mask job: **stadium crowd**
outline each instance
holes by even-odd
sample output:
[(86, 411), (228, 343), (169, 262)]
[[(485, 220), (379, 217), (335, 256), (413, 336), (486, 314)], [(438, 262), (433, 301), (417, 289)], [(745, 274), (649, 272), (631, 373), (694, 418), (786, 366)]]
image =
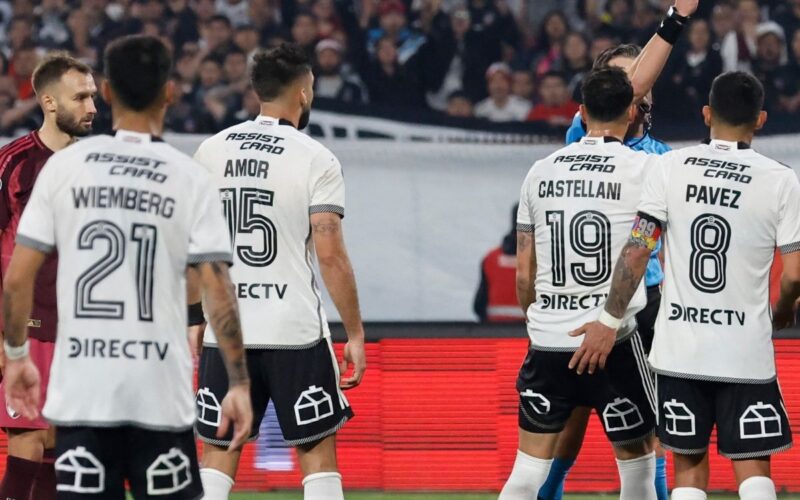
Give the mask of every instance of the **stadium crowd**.
[[(645, 43), (672, 0), (282, 0), (0, 0), (0, 135), (18, 135), (39, 126), (42, 118), (29, 79), (38, 59), (49, 50), (66, 49), (96, 69), (101, 66), (99, 56), (110, 40), (125, 34), (144, 33), (161, 37), (175, 53), (174, 79), (180, 95), (167, 116), (168, 128), (176, 132), (211, 133), (258, 114), (258, 100), (249, 85), (248, 64), (259, 47), (272, 47), (288, 39), (300, 44), (316, 63), (315, 96), (355, 107), (372, 106), (428, 109), (463, 118), (475, 117), (497, 122), (539, 120), (555, 126), (568, 125), (578, 107), (580, 83), (596, 54), (619, 42)], [(754, 73), (765, 85), (770, 114), (791, 114), (800, 109), (800, 0), (723, 0), (704, 1), (654, 91), (656, 115), (678, 119), (695, 116), (700, 105), (704, 103), (714, 76), (725, 70), (743, 69)], [(108, 107), (100, 103), (94, 130), (105, 131), (111, 127)]]

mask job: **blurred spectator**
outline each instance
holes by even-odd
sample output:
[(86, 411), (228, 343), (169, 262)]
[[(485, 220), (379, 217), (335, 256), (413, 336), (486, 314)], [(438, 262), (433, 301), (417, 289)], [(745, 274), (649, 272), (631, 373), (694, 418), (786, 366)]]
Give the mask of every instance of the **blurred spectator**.
[(732, 5), (727, 2), (718, 2), (713, 9), (711, 19), (711, 24), (715, 47), (720, 50), (723, 41), (729, 33), (734, 32), (736, 27), (735, 15), (735, 11)]
[(785, 66), (779, 70), (778, 75), (776, 79), (785, 84), (779, 89), (780, 95), (780, 108), (783, 112), (790, 113), (797, 113), (800, 109), (800, 28), (793, 33), (790, 45), (790, 62)]
[(312, 8), (312, 12), (317, 22), (318, 35), (321, 39), (334, 37), (337, 32), (341, 30), (341, 25), (336, 12), (333, 0), (314, 0)]
[(231, 49), (233, 36), (232, 24), (228, 18), (222, 15), (214, 15), (202, 25), (200, 44), (201, 48), (205, 53), (214, 55), (219, 58), (223, 58), (226, 53)]
[(248, 23), (249, 9), (248, 0), (216, 0), (216, 9), (217, 13), (224, 16), (235, 26), (240, 26)]
[(66, 21), (69, 11), (64, 0), (43, 0), (39, 12), (39, 16), (37, 40), (39, 46), (49, 49), (53, 49), (64, 48), (68, 46), (70, 38), (70, 32), (67, 26)]
[(369, 31), (367, 41), (367, 47), (370, 54), (375, 54), (378, 40), (387, 37), (394, 42), (397, 48), (399, 62), (403, 64), (416, 54), (425, 41), (425, 36), (407, 26), (406, 5), (400, 0), (383, 0), (379, 5), (378, 14), (379, 27)]
[(393, 40), (386, 36), (378, 40), (376, 47), (376, 56), (367, 70), (365, 76), (365, 82), (369, 92), (369, 102), (376, 104), (403, 107), (419, 107), (424, 106), (424, 99), (423, 92), (417, 76), (414, 71), (408, 71), (406, 67), (400, 64), (398, 57), (398, 52)]
[(541, 33), (536, 47), (537, 51), (537, 58), (534, 63), (535, 73), (538, 77), (551, 70), (553, 66), (560, 57), (562, 46), (569, 32), (569, 26), (567, 17), (560, 11), (556, 10), (549, 13), (543, 20), (540, 30)]
[(599, 55), (617, 44), (614, 39), (608, 36), (604, 35), (600, 35), (593, 38), (591, 42), (590, 49), (590, 53), (589, 53), (591, 61), (594, 61)]
[(211, 92), (220, 88), (223, 83), (222, 78), (223, 74), (222, 69), (222, 65), (217, 57), (207, 56), (202, 61), (199, 67), (197, 83), (192, 91), (192, 95), (195, 106), (203, 109), (206, 103), (206, 96)]
[(268, 40), (276, 36), (284, 36), (284, 30), (277, 20), (277, 15), (275, 6), (271, 0), (249, 0), (249, 6), (248, 17), (249, 23), (259, 34), (259, 40), (262, 45), (266, 45)]
[(722, 72), (722, 60), (718, 50), (712, 46), (712, 36), (709, 23), (702, 19), (696, 19), (690, 24), (687, 37), (689, 44), (688, 50), (681, 55), (672, 73), (673, 92), (683, 98), (674, 100), (669, 107), (679, 116), (683, 117), (696, 116), (703, 105), (707, 104), (712, 82), (716, 76)]
[(168, 8), (167, 13), (167, 30), (171, 35), (174, 43), (176, 47), (183, 47), (186, 42), (197, 42), (199, 38), (198, 21), (198, 16), (195, 11), (190, 6), (188, 0), (168, 0), (167, 4)]
[(517, 243), (516, 222), (518, 205), (512, 208), (512, 222), (510, 231), (505, 235), (500, 246), (493, 249), (482, 259), (480, 282), (474, 300), (473, 309), (481, 322), (525, 322), (525, 314), (522, 310), (517, 299), (516, 284), (516, 249)]
[(632, 19), (632, 23), (633, 31), (632, 40), (636, 45), (645, 46), (657, 28), (661, 20), (661, 9), (654, 7), (652, 3), (645, 1), (635, 2), (635, 7)]
[(800, 29), (800, 0), (786, 0), (776, 11), (774, 18), (781, 26), (786, 34), (790, 34)]
[(756, 30), (760, 20), (760, 9), (757, 0), (740, 0), (735, 12), (736, 26), (734, 30), (729, 32), (722, 41), (721, 50), (721, 55), (723, 59), (723, 67), (725, 71), (739, 70), (744, 71), (751, 71), (752, 63), (756, 50)]
[(561, 56), (557, 64), (553, 66), (553, 70), (557, 71), (563, 74), (568, 83), (568, 92), (573, 96), (573, 100), (579, 100), (580, 90), (580, 84), (587, 72), (591, 70), (592, 62), (589, 52), (589, 42), (583, 35), (577, 32), (571, 32), (564, 40)]
[(293, 41), (303, 48), (309, 57), (313, 58), (314, 51), (318, 38), (318, 32), (316, 20), (310, 13), (304, 12), (296, 14), (291, 30), (291, 34)]
[(569, 126), (578, 110), (579, 106), (571, 97), (567, 87), (567, 83), (563, 74), (556, 72), (549, 72), (542, 77), (539, 86), (539, 103), (535, 105), (526, 118), (531, 121), (544, 121), (553, 126)]
[(486, 75), (487, 86), (489, 97), (478, 103), (474, 111), (476, 117), (487, 119), (494, 122), (521, 121), (526, 119), (531, 107), (530, 102), (515, 95), (511, 94), (511, 69), (504, 63), (494, 63), (488, 69)]
[(534, 102), (535, 82), (532, 74), (526, 70), (515, 70), (512, 72), (511, 83), (511, 93), (515, 96), (519, 97), (529, 102)]
[(349, 104), (366, 104), (368, 100), (366, 92), (358, 78), (343, 71), (342, 64), (342, 46), (337, 40), (327, 39), (319, 42), (316, 47), (316, 59), (317, 65), (315, 83), (315, 96), (322, 98), (326, 98)]
[(33, 42), (34, 26), (33, 18), (26, 16), (22, 16), (16, 15), (9, 22), (6, 34), (5, 47), (6, 54), (11, 55), (22, 46)]
[(757, 40), (757, 47), (756, 58), (753, 64), (753, 72), (760, 81), (764, 87), (765, 101), (765, 109), (769, 112), (779, 112), (780, 94), (790, 83), (782, 80), (781, 76), (785, 74), (784, 70), (788, 60), (784, 30), (776, 23), (771, 21), (759, 24), (756, 32)]
[(470, 118), (474, 117), (474, 109), (473, 104), (466, 93), (461, 91), (455, 91), (448, 98), (446, 112), (448, 116), (462, 118)]
[(31, 77), (39, 59), (37, 48), (33, 43), (29, 41), (16, 49), (10, 63), (9, 74), (14, 80), (17, 92), (16, 99), (25, 100), (35, 97), (31, 81)]
[(258, 51), (260, 44), (260, 35), (257, 29), (252, 24), (247, 24), (236, 28), (234, 35), (234, 45), (240, 50), (246, 54), (248, 63), (251, 61), (254, 55)]
[(634, 30), (632, 24), (632, 2), (629, 0), (608, 0), (606, 4), (606, 8), (604, 13), (601, 17), (602, 24), (598, 32), (608, 36), (613, 39), (618, 40), (630, 40), (634, 34)]

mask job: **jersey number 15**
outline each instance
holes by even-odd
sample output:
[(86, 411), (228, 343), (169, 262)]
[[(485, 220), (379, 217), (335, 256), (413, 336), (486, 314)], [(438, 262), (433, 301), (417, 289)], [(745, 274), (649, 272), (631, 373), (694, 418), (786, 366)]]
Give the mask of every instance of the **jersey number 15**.
[[(277, 229), (271, 220), (265, 216), (255, 211), (257, 206), (273, 206), (274, 196), (274, 191), (252, 188), (225, 188), (220, 190), (220, 196), (222, 201), (224, 214), (228, 225), (231, 241), (239, 258), (244, 264), (254, 267), (265, 267), (270, 265), (275, 259), (277, 255)], [(260, 234), (261, 244), (256, 246), (237, 244), (237, 236), (243, 234), (251, 234), (253, 233)]]

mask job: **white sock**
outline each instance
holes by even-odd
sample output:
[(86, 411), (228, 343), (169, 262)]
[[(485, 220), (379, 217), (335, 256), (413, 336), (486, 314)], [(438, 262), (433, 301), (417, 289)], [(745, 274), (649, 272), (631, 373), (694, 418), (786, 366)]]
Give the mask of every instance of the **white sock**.
[(618, 468), (621, 483), (620, 500), (657, 500), (657, 495), (655, 487), (655, 472), (656, 464), (655, 453), (652, 452), (644, 456), (628, 460), (616, 460)]
[(511, 473), (497, 500), (533, 500), (537, 498), (538, 492), (541, 486), (546, 481), (553, 459), (547, 460), (536, 458), (518, 450), (516, 459)]
[(673, 489), (671, 495), (671, 500), (707, 500), (707, 494), (702, 490), (697, 488), (689, 487), (679, 487)]
[(739, 495), (741, 500), (777, 500), (774, 482), (769, 477), (759, 476), (754, 476), (743, 481), (739, 487)]
[(344, 500), (344, 496), (342, 484), (342, 475), (336, 472), (321, 472), (308, 475), (303, 479), (302, 484), (304, 487), (304, 500)]
[(228, 497), (234, 483), (233, 479), (224, 473), (212, 468), (202, 468), (200, 471), (200, 476), (204, 492), (204, 500), (228, 500)]

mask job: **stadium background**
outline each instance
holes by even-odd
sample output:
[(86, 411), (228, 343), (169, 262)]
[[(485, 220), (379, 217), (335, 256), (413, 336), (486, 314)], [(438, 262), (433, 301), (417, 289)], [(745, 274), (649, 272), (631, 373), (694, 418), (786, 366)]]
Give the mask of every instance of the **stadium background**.
[[(478, 325), (471, 310), (481, 256), (498, 245), (509, 224), (509, 213), (529, 164), (558, 147), (574, 109), (580, 80), (597, 51), (619, 41), (645, 42), (669, 1), (627, 0), (395, 0), (166, 0), (0, 0), (0, 134), (14, 137), (42, 123), (28, 80), (37, 59), (49, 49), (68, 49), (96, 67), (103, 48), (115, 36), (142, 32), (162, 36), (175, 50), (176, 70), (173, 76), (183, 95), (168, 115), (169, 141), (191, 154), (202, 137), (258, 112), (246, 80), (247, 60), (257, 48), (293, 39), (314, 56), (320, 81), (310, 130), (342, 159), (348, 186), (346, 234), (358, 278), (367, 325), (369, 370), (363, 385), (349, 394), (358, 416), (340, 434), (339, 452), (346, 488), (377, 490), (492, 491), (500, 488), (512, 464), (516, 442), (516, 395), (512, 385), (526, 346), (524, 327)], [(714, 75), (724, 68), (752, 70), (767, 87), (770, 123), (754, 147), (797, 168), (800, 95), (800, 0), (720, 2), (702, 0), (695, 25), (681, 40), (654, 92), (655, 134), (676, 146), (706, 136), (697, 111)], [(300, 481), (293, 452), (283, 445), (273, 417), (266, 419), (260, 440), (247, 448), (236, 486), (241, 490), (295, 489)], [(568, 481), (567, 491), (606, 492), (619, 488), (614, 461), (597, 422), (592, 422), (583, 451)], [(777, 341), (779, 374), (793, 426), (800, 430), (800, 332), (793, 330)], [(776, 457), (775, 482), (783, 491), (800, 492), (800, 451), (794, 450)], [(712, 453), (712, 490), (735, 489), (729, 465)], [(100, 102), (96, 131), (110, 130), (108, 108)], [(493, 73), (490, 86), (483, 74), (496, 61), (509, 65)], [(524, 119), (504, 121), (510, 114)]]

